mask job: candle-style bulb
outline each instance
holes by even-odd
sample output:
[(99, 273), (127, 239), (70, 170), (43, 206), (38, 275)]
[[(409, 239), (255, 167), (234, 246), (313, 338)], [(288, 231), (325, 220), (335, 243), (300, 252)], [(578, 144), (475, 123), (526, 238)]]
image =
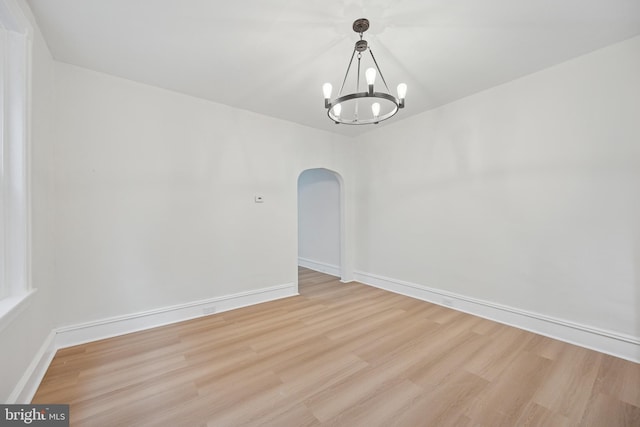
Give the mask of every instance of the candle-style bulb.
[(328, 99), (331, 97), (332, 89), (332, 85), (329, 83), (324, 83), (323, 88), (324, 99)]

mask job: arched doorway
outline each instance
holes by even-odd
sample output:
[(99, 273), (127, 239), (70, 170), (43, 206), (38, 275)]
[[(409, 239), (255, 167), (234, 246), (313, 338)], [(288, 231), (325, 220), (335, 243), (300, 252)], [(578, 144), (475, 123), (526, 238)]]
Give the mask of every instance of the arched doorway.
[(337, 172), (322, 168), (304, 170), (298, 177), (298, 265), (343, 278), (344, 254), (343, 234), (344, 224), (343, 189), (342, 178)]

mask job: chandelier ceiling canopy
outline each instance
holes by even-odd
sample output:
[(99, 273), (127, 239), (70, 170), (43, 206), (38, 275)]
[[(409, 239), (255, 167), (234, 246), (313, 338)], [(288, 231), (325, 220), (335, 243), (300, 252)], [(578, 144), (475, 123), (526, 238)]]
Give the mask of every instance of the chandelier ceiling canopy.
[[(333, 87), (330, 83), (324, 83), (323, 91), (328, 117), (337, 124), (361, 125), (370, 124), (375, 124), (388, 119), (395, 115), (399, 109), (404, 108), (407, 85), (402, 83), (397, 86), (397, 97), (392, 94), (369, 45), (367, 41), (363, 39), (363, 33), (369, 29), (369, 23), (367, 19), (361, 18), (353, 22), (353, 31), (359, 34), (360, 38), (356, 43), (352, 54), (337, 98), (331, 99)], [(357, 59), (356, 69), (351, 84), (355, 92), (343, 94), (348, 81), (354, 58)], [(368, 61), (367, 52), (370, 57), (370, 65), (364, 73), (364, 81), (366, 81), (366, 89), (361, 90), (362, 63)], [(383, 85), (374, 86), (378, 74)]]

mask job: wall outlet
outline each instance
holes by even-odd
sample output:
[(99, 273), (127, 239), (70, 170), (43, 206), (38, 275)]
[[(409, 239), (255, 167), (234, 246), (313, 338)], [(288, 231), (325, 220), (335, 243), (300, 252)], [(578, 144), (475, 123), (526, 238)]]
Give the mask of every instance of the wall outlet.
[(254, 198), (255, 203), (263, 203), (264, 201), (264, 197), (261, 195), (255, 195)]
[(204, 307), (202, 310), (204, 315), (208, 315), (213, 314), (216, 312), (216, 308), (215, 306), (211, 306), (209, 307)]

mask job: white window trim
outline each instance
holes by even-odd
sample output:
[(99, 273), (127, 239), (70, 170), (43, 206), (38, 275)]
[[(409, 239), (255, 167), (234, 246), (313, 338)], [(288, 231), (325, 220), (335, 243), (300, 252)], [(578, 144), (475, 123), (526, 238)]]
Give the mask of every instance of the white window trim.
[(27, 304), (30, 296), (35, 292), (31, 285), (31, 230), (30, 181), (29, 177), (30, 163), (30, 135), (31, 65), (33, 30), (29, 21), (15, 0), (0, 0), (0, 43), (3, 52), (0, 56), (0, 83), (2, 91), (2, 99), (0, 103), (1, 157), (1, 184), (0, 196), (2, 200), (0, 218), (3, 233), (1, 241), (0, 284), (4, 289), (0, 301), (0, 331), (14, 319)]

